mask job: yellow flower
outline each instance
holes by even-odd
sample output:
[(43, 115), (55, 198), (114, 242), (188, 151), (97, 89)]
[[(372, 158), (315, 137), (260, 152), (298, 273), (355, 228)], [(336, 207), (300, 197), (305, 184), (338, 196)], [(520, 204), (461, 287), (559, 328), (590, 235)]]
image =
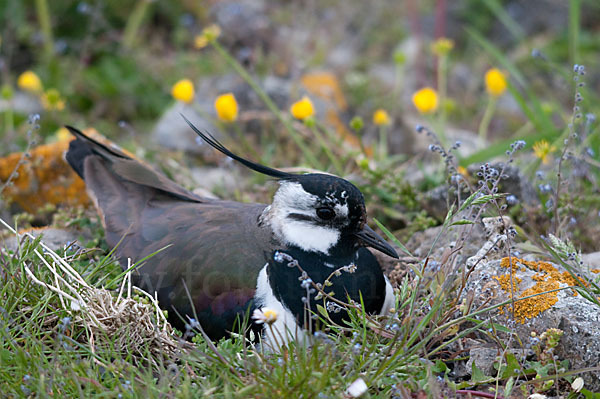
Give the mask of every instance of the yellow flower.
[(448, 54), (453, 48), (454, 44), (453, 40), (449, 39), (450, 38), (441, 37), (431, 44), (431, 50), (435, 55), (440, 56)]
[(381, 109), (378, 109), (374, 112), (373, 117), (373, 123), (378, 126), (389, 125), (391, 122), (389, 115), (385, 110)]
[(506, 75), (501, 71), (496, 68), (492, 68), (487, 71), (485, 75), (485, 79), (486, 89), (489, 94), (495, 97), (501, 96), (505, 92), (507, 85)]
[(542, 140), (537, 142), (533, 145), (533, 150), (536, 156), (541, 160), (543, 164), (549, 164), (549, 154), (555, 151), (556, 147), (550, 145), (546, 140)]
[(205, 35), (196, 35), (194, 39), (194, 47), (197, 49), (201, 49), (205, 47), (206, 47), (209, 42)]
[(55, 136), (58, 141), (64, 141), (68, 140), (72, 137), (73, 137), (67, 128), (63, 127), (61, 127), (56, 131)]
[(457, 168), (457, 172), (463, 176), (468, 178), (469, 174), (467, 170), (464, 166), (459, 165)]
[(221, 95), (217, 97), (214, 104), (218, 117), (221, 121), (228, 122), (232, 122), (236, 120), (238, 115), (238, 105), (234, 95), (231, 93), (227, 93)]
[(182, 79), (175, 83), (172, 88), (171, 93), (173, 97), (177, 100), (182, 101), (186, 103), (191, 103), (194, 99), (195, 93), (193, 84), (191, 80), (187, 79)]
[(314, 107), (310, 99), (306, 95), (302, 99), (296, 102), (290, 107), (290, 111), (293, 116), (298, 119), (304, 120), (314, 115)]
[(211, 42), (215, 40), (220, 36), (221, 32), (221, 30), (219, 26), (215, 24), (213, 24), (203, 29), (202, 34), (202, 35), (205, 39), (207, 42)]
[(42, 91), (42, 84), (40, 79), (37, 74), (29, 70), (24, 72), (18, 77), (17, 84), (20, 89), (34, 93), (38, 93)]
[(419, 112), (425, 114), (433, 112), (437, 109), (438, 105), (438, 97), (437, 93), (432, 87), (426, 87), (414, 93), (412, 99), (413, 103)]
[(53, 110), (62, 111), (65, 107), (65, 100), (61, 96), (59, 91), (55, 88), (51, 88), (42, 94), (40, 98), (42, 105), (46, 110)]

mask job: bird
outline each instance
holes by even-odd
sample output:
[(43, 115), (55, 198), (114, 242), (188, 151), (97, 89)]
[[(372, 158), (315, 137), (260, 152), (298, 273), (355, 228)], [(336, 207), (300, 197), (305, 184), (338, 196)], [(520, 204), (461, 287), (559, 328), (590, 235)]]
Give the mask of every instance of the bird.
[(304, 341), (316, 324), (317, 304), (328, 308), (331, 321), (340, 324), (349, 318), (346, 309), (325, 297), (320, 300), (317, 288), (329, 281), (326, 290), (339, 300), (359, 303), (369, 315), (387, 314), (394, 304), (394, 291), (377, 258), (367, 248), (372, 248), (394, 258), (399, 257), (392, 246), (368, 226), (364, 197), (357, 187), (345, 179), (324, 173), (290, 173), (266, 166), (234, 154), (209, 133), (200, 131), (185, 116), (181, 115), (193, 131), (210, 146), (250, 169), (275, 179), (279, 185), (270, 204), (247, 203), (202, 197), (189, 191), (147, 165), (129, 156), (117, 146), (99, 142), (71, 126), (65, 126), (74, 136), (64, 158), (86, 184), (86, 190), (96, 208), (105, 231), (105, 238), (124, 270), (133, 262), (143, 261), (131, 274), (135, 285), (157, 297), (161, 307), (167, 310), (169, 322), (181, 330), (197, 323), (211, 340), (218, 340), (229, 335), (242, 325), (248, 314), (268, 308), (278, 316), (273, 323), (260, 324), (260, 320), (249, 320), (250, 329), (268, 345), (280, 346), (291, 340)]

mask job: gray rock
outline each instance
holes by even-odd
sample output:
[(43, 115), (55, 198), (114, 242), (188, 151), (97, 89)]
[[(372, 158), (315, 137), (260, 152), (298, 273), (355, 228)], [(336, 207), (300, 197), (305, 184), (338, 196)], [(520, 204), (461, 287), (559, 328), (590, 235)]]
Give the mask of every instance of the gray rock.
[[(565, 332), (555, 352), (559, 360), (569, 360), (570, 368), (575, 369), (597, 366), (600, 362), (600, 308), (579, 295), (575, 296), (571, 290), (564, 290), (528, 299), (527, 306), (517, 307), (517, 316), (513, 318), (510, 304), (502, 312), (496, 309), (483, 316), (506, 326), (512, 326), (513, 332), (520, 338), (512, 342), (523, 342), (526, 347), (532, 342), (531, 332), (536, 332), (538, 336), (551, 328), (557, 328)], [(508, 300), (510, 295), (502, 287), (497, 279), (508, 275), (510, 269), (501, 267), (501, 260), (481, 261), (470, 277), (465, 291), (474, 293), (476, 307), (489, 299), (488, 306)], [(520, 267), (512, 276), (513, 281), (520, 281), (515, 291), (515, 297), (519, 298), (524, 292), (540, 283), (540, 273), (526, 267)], [(584, 374), (586, 388), (595, 391), (600, 390), (600, 372), (596, 371)], [(545, 281), (557, 281), (560, 287), (569, 286), (550, 275), (544, 275)], [(564, 271), (560, 265), (548, 263), (560, 273)], [(504, 277), (506, 286), (510, 284), (508, 278)], [(537, 309), (542, 311), (532, 313), (532, 309)], [(535, 291), (528, 291), (528, 295)]]
[[(579, 295), (574, 296), (572, 290), (563, 290), (556, 293), (556, 302), (552, 304), (552, 297), (539, 296), (526, 307), (522, 307), (515, 320), (509, 307), (502, 312), (496, 309), (478, 317), (488, 318), (502, 325), (511, 327), (519, 339), (506, 339), (505, 342), (513, 342), (514, 347), (509, 349), (520, 359), (531, 355), (530, 347), (532, 330), (539, 335), (551, 328), (557, 328), (565, 332), (555, 352), (560, 360), (569, 360), (570, 369), (593, 367), (600, 363), (600, 308)], [(487, 251), (492, 247), (502, 248), (501, 237), (507, 237), (503, 225), (498, 223), (494, 226), (489, 222), (498, 221), (497, 217), (484, 219), (485, 229), (479, 224), (475, 225), (458, 256), (456, 264), (473, 266), (474, 270), (468, 280), (461, 299), (474, 298), (474, 309), (486, 302), (486, 307), (509, 300), (509, 294), (502, 289), (498, 279), (508, 274), (510, 269), (502, 267), (500, 257), (504, 256), (505, 251)], [(418, 258), (430, 257), (429, 264), (441, 261), (445, 255), (459, 244), (460, 227), (453, 227), (442, 233), (442, 227), (435, 227), (414, 235), (405, 246)], [(517, 299), (526, 290), (539, 284), (541, 274), (526, 267), (522, 267), (513, 273), (513, 281), (520, 281), (515, 293)], [(488, 343), (479, 343), (471, 349), (472, 362), (487, 374), (492, 370), (485, 366), (495, 350)], [(600, 371), (583, 374), (587, 389), (594, 391), (600, 390)], [(597, 254), (591, 254), (583, 258), (586, 265), (593, 264), (598, 258)], [(529, 309), (538, 307), (545, 304), (549, 307), (536, 315), (529, 313)], [(557, 264), (546, 263), (561, 273), (565, 270)], [(543, 275), (545, 282), (554, 279), (554, 274)], [(531, 255), (522, 257), (530, 261), (535, 261), (537, 257)], [(556, 280), (559, 287), (567, 287), (566, 283)], [(525, 347), (517, 347), (516, 342), (522, 342)], [(504, 223), (511, 224), (507, 217)], [(528, 318), (523, 315), (534, 316)], [(484, 251), (480, 248), (489, 248)]]
[(198, 136), (191, 130), (180, 114), (185, 115), (193, 124), (201, 130), (209, 132), (218, 137), (219, 133), (215, 125), (209, 120), (199, 113), (192, 105), (188, 105), (181, 102), (177, 102), (166, 111), (157, 123), (152, 133), (154, 139), (161, 147), (169, 149), (201, 154), (205, 148), (209, 152), (208, 145), (202, 145), (202, 142), (196, 140)]
[[(511, 194), (515, 196), (517, 200), (526, 206), (535, 207), (540, 204), (539, 198), (535, 188), (529, 179), (522, 173), (520, 169), (513, 165), (501, 163), (495, 163), (490, 165), (499, 172), (504, 170), (504, 174), (509, 177), (506, 179), (502, 179), (499, 186), (500, 192)], [(474, 176), (479, 172), (479, 165), (471, 165), (468, 169), (469, 173)]]
[(239, 181), (234, 172), (228, 169), (222, 168), (199, 167), (191, 169), (191, 174), (192, 178), (199, 187), (193, 190), (195, 193), (204, 197), (216, 198), (218, 197), (212, 193), (219, 192), (233, 193), (239, 186), (238, 181)]
[(268, 45), (272, 39), (273, 32), (273, 28), (267, 13), (267, 3), (261, 0), (254, 0), (250, 2), (232, 1), (220, 1), (215, 3), (210, 10), (210, 17), (221, 29), (222, 32), (220, 40), (235, 51), (245, 47), (251, 49), (259, 45), (264, 47)]
[[(445, 184), (432, 189), (425, 193), (421, 206), (426, 210), (429, 215), (431, 215), (440, 221), (444, 220), (449, 209), (449, 206), (456, 202), (457, 198), (457, 190), (455, 185), (451, 187)], [(461, 188), (461, 200), (468, 198), (470, 194), (464, 184)]]
[(499, 348), (492, 346), (488, 343), (483, 343), (473, 340), (468, 340), (471, 342), (466, 344), (470, 346), (469, 355), (469, 359), (466, 364), (466, 368), (471, 374), (472, 366), (473, 364), (487, 376), (491, 376), (495, 375), (497, 371), (494, 368), (494, 363), (500, 354)]
[[(42, 235), (42, 242), (53, 250), (61, 249), (76, 241), (81, 242), (80, 238), (86, 240), (90, 238), (90, 236), (79, 231), (51, 227), (46, 228), (28, 230), (27, 232), (35, 237)], [(18, 251), (19, 243), (15, 234), (8, 233), (4, 235), (0, 235), (0, 247), (10, 251)], [(18, 236), (22, 239), (24, 232)]]
[(584, 262), (584, 266), (591, 269), (600, 269), (600, 250), (599, 252), (595, 252), (582, 255), (582, 261)]
[(327, 64), (337, 70), (345, 70), (354, 65), (354, 64), (359, 57), (357, 57), (358, 46), (354, 40), (344, 41), (334, 47), (327, 55)]
[(482, 225), (479, 223), (473, 225), (453, 226), (444, 231), (442, 226), (433, 227), (420, 232), (415, 233), (405, 245), (411, 252), (415, 256), (422, 259), (428, 256), (433, 260), (439, 261), (443, 258), (444, 253), (455, 248), (463, 230), (464, 229), (472, 229), (468, 236), (470, 238), (464, 242), (462, 249), (458, 254), (458, 263), (464, 263), (470, 257), (476, 255), (478, 250), (482, 247), (486, 240), (486, 234)]
[(3, 112), (9, 108), (13, 110), (13, 112), (24, 114), (33, 114), (42, 112), (43, 110), (39, 100), (36, 96), (24, 92), (16, 91), (11, 101), (0, 99), (0, 112)]
[[(263, 88), (269, 96), (280, 109), (286, 109), (290, 104), (290, 94), (292, 90), (292, 83), (290, 80), (274, 76), (266, 76), (263, 81)], [(253, 109), (267, 109), (257, 95), (253, 105)]]
[[(197, 84), (196, 97), (193, 104), (188, 105), (181, 102), (176, 102), (164, 113), (155, 126), (153, 132), (153, 139), (163, 147), (174, 150), (184, 151), (204, 156), (211, 156), (214, 152), (208, 145), (197, 139), (197, 135), (187, 125), (180, 114), (184, 115), (201, 130), (208, 131), (219, 140), (226, 134), (220, 130), (214, 104), (215, 99), (220, 95), (229, 92), (233, 93), (238, 103), (239, 120), (235, 123), (241, 124), (241, 131), (245, 133), (259, 133), (264, 130), (264, 124), (273, 120), (275, 118), (257, 118), (251, 113), (267, 111), (266, 105), (242, 78), (234, 74), (228, 74), (223, 76), (202, 81)], [(262, 87), (279, 108), (284, 109), (290, 105), (289, 94), (291, 90), (291, 84), (288, 80), (272, 76), (268, 76), (260, 83)], [(318, 110), (318, 105), (316, 101), (315, 106)]]

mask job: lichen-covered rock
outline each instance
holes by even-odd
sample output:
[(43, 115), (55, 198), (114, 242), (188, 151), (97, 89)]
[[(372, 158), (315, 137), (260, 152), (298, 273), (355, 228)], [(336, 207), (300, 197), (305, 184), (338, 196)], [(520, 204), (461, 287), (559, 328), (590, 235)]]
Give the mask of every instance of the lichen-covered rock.
[[(10, 178), (12, 184), (7, 186), (2, 194), (8, 202), (15, 202), (21, 209), (30, 213), (35, 213), (38, 209), (47, 204), (59, 205), (64, 204), (72, 205), (87, 204), (89, 200), (85, 191), (85, 185), (63, 158), (63, 153), (68, 149), (69, 140), (63, 140), (55, 143), (39, 146), (31, 149), (28, 156), (22, 153), (12, 153), (0, 159), (0, 186)], [(16, 170), (16, 177), (12, 172)]]
[[(503, 325), (512, 327), (520, 342), (527, 343), (531, 338), (532, 331), (539, 335), (550, 329), (555, 328), (564, 332), (555, 353), (560, 360), (569, 360), (570, 368), (575, 369), (596, 366), (600, 363), (600, 307), (584, 298), (570, 287), (578, 284), (576, 278), (560, 266), (546, 261), (521, 259), (514, 257), (480, 263), (470, 277), (465, 292), (475, 292), (475, 306), (489, 300), (488, 306), (501, 303), (514, 298), (514, 303), (509, 303), (484, 315)], [(593, 390), (600, 390), (600, 371), (584, 374), (586, 386)], [(600, 271), (593, 268), (588, 278), (594, 278)]]
[[(428, 257), (428, 266), (444, 261), (444, 255), (463, 246), (457, 255), (456, 264), (467, 272), (472, 269), (460, 298), (461, 303), (466, 304), (473, 300), (472, 311), (482, 305), (488, 307), (508, 301), (506, 305), (476, 316), (481, 319), (489, 320), (511, 329), (518, 339), (507, 338), (502, 341), (512, 343), (512, 347), (506, 349), (521, 360), (532, 354), (532, 332), (538, 337), (550, 329), (562, 330), (563, 335), (553, 353), (560, 360), (568, 360), (570, 371), (600, 365), (600, 307), (585, 298), (570, 287), (597, 278), (600, 274), (600, 257), (594, 254), (582, 255), (583, 263), (576, 278), (561, 266), (530, 255), (508, 258), (506, 244), (514, 234), (509, 217), (483, 218), (482, 224), (473, 225), (466, 241), (460, 244), (460, 232), (469, 226), (454, 226), (442, 232), (442, 227), (434, 227), (414, 235), (406, 246), (419, 260)], [(453, 372), (458, 376), (471, 372), (472, 363), (489, 375), (493, 375), (492, 370), (486, 363), (492, 359), (495, 349), (494, 343), (485, 334), (463, 344), (473, 358), (468, 364), (457, 364)], [(586, 388), (595, 391), (600, 390), (600, 371), (583, 374)], [(406, 272), (406, 267), (398, 263), (398, 268), (391, 273)], [(510, 301), (514, 297), (514, 309)], [(505, 333), (496, 331), (500, 336)]]
[[(20, 152), (10, 154), (0, 159), (0, 188), (10, 179), (10, 184), (6, 186), (1, 194), (6, 203), (16, 203), (21, 210), (34, 214), (45, 205), (64, 205), (69, 206), (86, 205), (90, 203), (85, 188), (85, 184), (64, 159), (64, 155), (72, 139), (72, 138), (34, 147), (26, 154)], [(83, 130), (87, 135), (109, 147), (115, 148), (134, 158), (134, 155), (116, 145), (92, 128)]]

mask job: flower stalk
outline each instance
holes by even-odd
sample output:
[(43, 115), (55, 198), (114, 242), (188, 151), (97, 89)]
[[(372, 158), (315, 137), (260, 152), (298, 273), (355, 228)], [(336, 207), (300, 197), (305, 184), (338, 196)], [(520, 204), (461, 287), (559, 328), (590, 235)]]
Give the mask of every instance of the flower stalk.
[(51, 60), (54, 50), (54, 43), (48, 6), (47, 0), (36, 0), (36, 9), (38, 20), (42, 34), (44, 46), (43, 49), (43, 53), (45, 61), (47, 62)]
[(493, 96), (490, 96), (484, 114), (480, 123), (478, 133), (480, 138), (485, 142), (487, 139), (489, 125), (493, 116), (495, 112), (497, 101), (497, 97)]
[(324, 137), (319, 130), (317, 126), (311, 121), (312, 117), (305, 122), (305, 123), (317, 139), (323, 151), (326, 155), (333, 166), (338, 176), (343, 176), (343, 170), (342, 166), (337, 158), (326, 141)]
[(143, 21), (151, 2), (150, 0), (139, 0), (131, 14), (129, 16), (124, 31), (122, 44), (125, 49), (131, 49), (133, 46), (137, 37), (138, 37), (138, 33)]

